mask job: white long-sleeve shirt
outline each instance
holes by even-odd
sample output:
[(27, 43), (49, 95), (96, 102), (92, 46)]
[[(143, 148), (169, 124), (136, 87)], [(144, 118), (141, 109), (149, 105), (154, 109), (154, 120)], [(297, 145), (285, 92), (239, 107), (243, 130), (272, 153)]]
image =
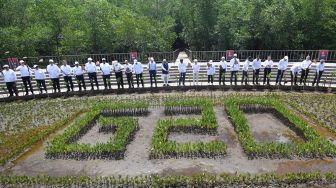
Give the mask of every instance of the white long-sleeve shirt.
[(10, 68), (7, 72), (7, 70), (3, 70), (2, 73), (4, 77), (4, 81), (7, 82), (15, 82), (17, 78), (16, 77), (16, 73), (11, 69)]
[(143, 64), (142, 66), (141, 62), (136, 62), (135, 64), (134, 62), (134, 66), (133, 64), (135, 74), (139, 74), (143, 73)]
[(301, 68), (301, 65), (299, 64), (295, 64), (290, 68), (292, 69), (290, 69), (292, 74), (294, 75), (294, 74), (299, 72)]
[(312, 64), (313, 63), (309, 60), (304, 60), (302, 63), (301, 68), (304, 69), (309, 69)]
[(263, 66), (266, 68), (272, 68), (273, 64), (273, 61), (271, 60), (266, 60), (263, 62)]
[(92, 62), (91, 63), (87, 62), (85, 65), (85, 70), (89, 73), (95, 73), (97, 71), (96, 64)]
[(185, 73), (187, 69), (187, 65), (184, 63), (179, 63), (178, 67), (179, 73)]
[(49, 75), (49, 76), (51, 79), (55, 78), (59, 78), (60, 72), (60, 70), (58, 66), (54, 64), (51, 65), (51, 64), (47, 66), (47, 71)]
[(75, 75), (76, 76), (84, 75), (82, 74), (84, 73), (82, 67), (80, 66), (77, 67), (76, 65), (73, 69), (73, 72)]
[(41, 69), (35, 69), (33, 70), (35, 77), (35, 79), (38, 80), (45, 80), (45, 74), (43, 70)]
[(103, 75), (110, 75), (111, 73), (111, 65), (110, 67), (109, 63), (102, 63), (101, 65), (100, 63), (100, 68), (101, 70)]
[(237, 58), (232, 58), (230, 61), (231, 72), (232, 71), (238, 71), (239, 69), (240, 64), (240, 60)]
[(123, 68), (121, 64), (119, 63), (114, 63), (113, 68), (114, 72), (119, 73), (117, 72), (121, 72)]
[(324, 71), (324, 63), (318, 63), (316, 67), (316, 71), (319, 72), (320, 71)]
[(148, 70), (153, 70), (151, 71), (156, 70), (157, 70), (156, 62), (149, 62), (147, 66)]
[(68, 65), (62, 65), (60, 68), (62, 72), (63, 76), (71, 76), (72, 74), (72, 68)]
[(227, 62), (225, 61), (220, 61), (219, 64), (220, 67), (222, 67), (222, 69), (227, 69)]
[(255, 59), (252, 64), (253, 71), (254, 70), (256, 70), (261, 68), (261, 59)]
[(21, 65), (17, 67), (16, 70), (19, 71), (20, 71), (21, 75), (21, 77), (26, 77), (31, 76), (30, 69), (27, 65)]
[(192, 65), (193, 73), (199, 73), (200, 69), (200, 65), (198, 64), (194, 64)]
[(215, 73), (215, 67), (213, 66), (211, 66), (207, 68), (207, 75), (214, 75)]
[(250, 62), (249, 60), (246, 60), (243, 65), (243, 71), (246, 71), (247, 72), (249, 68)]
[(279, 61), (278, 68), (280, 70), (286, 70), (288, 66), (288, 60), (282, 59)]
[(131, 73), (135, 70), (133, 70), (133, 65), (129, 64), (127, 64), (123, 67), (125, 67), (125, 73)]

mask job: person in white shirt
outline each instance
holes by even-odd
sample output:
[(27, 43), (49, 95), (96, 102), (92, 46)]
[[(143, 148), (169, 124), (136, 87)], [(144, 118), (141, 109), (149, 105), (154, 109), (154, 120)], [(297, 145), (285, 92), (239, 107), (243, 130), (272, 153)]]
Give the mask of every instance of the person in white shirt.
[(196, 82), (196, 86), (197, 84), (198, 86), (199, 78), (200, 64), (199, 66), (198, 61), (196, 58), (194, 61), (194, 64), (192, 65), (193, 75), (193, 84), (194, 86)]
[(210, 86), (210, 82), (213, 86), (214, 75), (215, 73), (215, 67), (213, 66), (213, 62), (214, 61), (210, 60), (207, 67), (208, 85), (209, 84)]
[(109, 63), (107, 62), (105, 58), (102, 58), (102, 64), (101, 62), (100, 67), (102, 74), (104, 85), (104, 87), (106, 90), (108, 85), (109, 89), (111, 89), (111, 83), (110, 79), (111, 73), (111, 67)]
[(240, 63), (239, 59), (237, 58), (237, 54), (234, 54), (234, 56), (230, 61), (230, 69), (231, 73), (230, 82), (231, 86), (232, 84), (233, 75), (235, 78), (235, 85), (237, 85), (237, 72), (239, 71)]
[(263, 86), (264, 84), (265, 86), (266, 78), (267, 80), (267, 85), (270, 85), (271, 69), (272, 71), (273, 61), (272, 62), (271, 58), (270, 54), (267, 58), (267, 60), (265, 60), (263, 64), (264, 70)]
[(87, 71), (90, 81), (91, 86), (91, 90), (94, 90), (93, 82), (95, 82), (97, 89), (98, 91), (99, 89), (99, 85), (97, 79), (97, 71), (96, 64), (92, 61), (92, 57), (91, 59), (89, 56), (88, 61), (85, 65), (85, 70)]
[(124, 89), (123, 76), (122, 72), (123, 68), (121, 64), (117, 61), (113, 61), (112, 63), (113, 65), (113, 69), (115, 74), (118, 87), (119, 90), (120, 88)]
[(8, 65), (5, 65), (3, 66), (4, 70), (3, 69), (2, 74), (4, 78), (4, 80), (6, 84), (6, 86), (10, 95), (9, 97), (12, 97), (15, 92), (16, 97), (17, 95), (18, 97), (18, 91), (16, 86), (16, 82), (17, 78), (16, 79), (16, 74), (11, 68), (10, 70)]
[(79, 89), (79, 91), (82, 91), (82, 87), (83, 85), (83, 89), (86, 90), (85, 79), (84, 81), (84, 77), (83, 73), (84, 74), (82, 66), (80, 66), (78, 61), (75, 61), (75, 67), (73, 68), (73, 72), (77, 80), (78, 85)]
[(298, 73), (301, 69), (301, 65), (300, 63), (296, 63), (298, 64), (294, 64), (291, 68), (290, 70), (291, 72), (291, 84), (293, 87), (293, 83), (294, 81), (294, 85), (297, 86), (297, 75)]
[(222, 82), (224, 86), (225, 84), (225, 75), (227, 67), (227, 63), (224, 56), (220, 59), (222, 60), (219, 62), (219, 84), (220, 86)]
[(64, 81), (66, 85), (67, 89), (67, 92), (69, 92), (71, 87), (71, 91), (74, 91), (74, 87), (73, 83), (72, 78), (73, 71), (71, 67), (68, 65), (66, 60), (63, 60), (63, 64), (60, 68), (63, 75)]
[(29, 94), (28, 89), (28, 84), (30, 89), (30, 90), (32, 94), (34, 94), (33, 89), (31, 82), (31, 68), (26, 65), (24, 61), (25, 60), (20, 60), (20, 67), (19, 65), (16, 69), (16, 71), (20, 71), (22, 81), (24, 85), (26, 93), (25, 95), (28, 95)]
[(133, 65), (134, 71), (136, 75), (137, 86), (139, 89), (139, 81), (141, 81), (142, 87), (144, 87), (143, 74), (143, 66), (140, 61), (139, 63), (136, 58), (135, 60), (134, 58), (134, 63)]
[(162, 66), (161, 64), (162, 72), (163, 82), (163, 86), (169, 86), (169, 64), (166, 59), (163, 59)]
[(326, 60), (322, 59), (321, 58), (320, 63), (317, 64), (316, 69), (315, 75), (312, 85), (313, 87), (315, 84), (316, 83), (318, 84), (315, 86), (319, 86), (319, 83), (322, 75), (324, 71), (324, 65), (325, 61)]
[(125, 72), (127, 80), (129, 87), (130, 88), (134, 88), (133, 75), (133, 65), (128, 62), (128, 60), (125, 60)]
[(185, 81), (187, 66), (183, 61), (183, 59), (180, 59), (180, 64), (178, 65), (179, 77), (179, 86), (181, 86), (181, 81), (184, 87), (185, 85)]
[(151, 88), (153, 84), (153, 79), (155, 83), (155, 87), (157, 87), (157, 80), (156, 76), (157, 70), (156, 62), (155, 62), (153, 57), (151, 57), (147, 60), (149, 60), (148, 63), (148, 67), (147, 67), (149, 71), (150, 79)]
[(278, 65), (278, 69), (276, 81), (276, 86), (279, 82), (280, 87), (282, 85), (281, 82), (281, 81), (283, 77), (284, 73), (288, 66), (288, 56), (285, 56), (284, 58), (279, 61)]
[(253, 86), (254, 84), (259, 85), (258, 81), (259, 79), (259, 75), (261, 66), (261, 62), (260, 55), (257, 55), (256, 60), (255, 58), (252, 64), (253, 72)]
[(34, 72), (36, 83), (37, 81), (37, 86), (40, 91), (40, 94), (44, 93), (43, 92), (43, 88), (47, 94), (47, 89), (45, 81), (45, 74), (43, 70), (41, 69), (39, 69), (38, 65), (34, 65), (33, 68), (34, 68), (33, 72)]
[(301, 67), (302, 70), (301, 71), (300, 85), (301, 85), (303, 81), (304, 85), (306, 85), (307, 75), (308, 77), (310, 67), (312, 64), (312, 62), (309, 55), (308, 57), (307, 55), (306, 60), (303, 61)]
[(56, 65), (55, 65), (53, 60), (51, 58), (49, 61), (50, 64), (47, 67), (47, 73), (49, 74), (49, 78), (51, 79), (53, 86), (54, 92), (56, 92), (56, 87), (59, 93), (60, 91), (60, 87), (59, 78), (61, 71), (60, 73), (60, 68)]
[(249, 56), (244, 63), (243, 66), (242, 77), (241, 84), (242, 86), (244, 81), (246, 86), (247, 84), (248, 86), (248, 72), (249, 66), (253, 60), (251, 56)]

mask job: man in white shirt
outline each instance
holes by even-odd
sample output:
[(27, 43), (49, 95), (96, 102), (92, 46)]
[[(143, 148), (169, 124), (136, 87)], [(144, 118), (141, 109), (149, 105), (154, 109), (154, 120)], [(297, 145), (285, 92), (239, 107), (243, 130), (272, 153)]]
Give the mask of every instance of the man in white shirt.
[(231, 86), (232, 84), (233, 75), (235, 78), (235, 85), (237, 85), (237, 72), (239, 71), (240, 63), (239, 59), (237, 58), (237, 54), (234, 54), (234, 56), (230, 61), (230, 65), (231, 71), (230, 69), (231, 73), (230, 82)]
[(291, 72), (291, 84), (293, 87), (293, 82), (294, 80), (294, 85), (297, 86), (297, 75), (298, 73), (301, 69), (301, 65), (300, 63), (296, 63), (298, 64), (294, 64), (291, 68), (290, 70)]
[(128, 62), (128, 60), (125, 60), (125, 64), (124, 69), (125, 67), (125, 72), (127, 80), (129, 87), (130, 88), (134, 88), (133, 77), (133, 65)]
[(34, 65), (33, 68), (34, 68), (33, 72), (34, 72), (36, 83), (37, 81), (37, 86), (40, 91), (40, 94), (44, 93), (43, 92), (43, 88), (47, 94), (47, 90), (45, 80), (45, 74), (43, 70), (41, 69), (39, 69), (38, 65)]
[(169, 86), (169, 64), (166, 59), (163, 59), (162, 66), (161, 64), (162, 72), (163, 82), (163, 86)]
[(143, 66), (140, 61), (139, 63), (136, 58), (135, 60), (134, 58), (134, 63), (133, 65), (134, 71), (136, 75), (137, 86), (139, 89), (139, 81), (141, 81), (142, 87), (144, 87), (143, 74)]
[(114, 61), (112, 63), (113, 65), (113, 69), (115, 73), (117, 84), (118, 85), (118, 89), (122, 88), (123, 89), (124, 89), (123, 78), (122, 70), (123, 68), (119, 62), (118, 61)]
[(249, 66), (253, 60), (251, 56), (249, 56), (244, 63), (243, 66), (242, 77), (241, 84), (242, 86), (244, 81), (246, 86), (247, 84), (248, 86), (248, 72)]
[(73, 83), (72, 78), (73, 71), (71, 67), (68, 65), (66, 60), (63, 60), (63, 64), (60, 68), (63, 75), (64, 81), (66, 85), (67, 89), (67, 92), (69, 92), (71, 87), (71, 91), (74, 91), (74, 87)]
[(198, 60), (196, 59), (195, 58), (194, 63), (192, 66), (193, 74), (193, 84), (194, 86), (196, 82), (196, 85), (198, 85), (199, 77), (200, 65), (198, 64)]
[(324, 71), (324, 65), (325, 61), (326, 60), (322, 59), (321, 58), (320, 63), (317, 64), (316, 69), (315, 75), (312, 85), (313, 87), (315, 84), (316, 83), (318, 84), (316, 85), (318, 88), (320, 80), (322, 75)]
[(282, 85), (281, 82), (281, 81), (283, 77), (284, 73), (288, 66), (288, 56), (285, 56), (284, 58), (279, 61), (278, 65), (278, 69), (276, 81), (276, 86), (279, 82), (280, 87)]
[(4, 80), (6, 84), (6, 86), (10, 95), (9, 97), (12, 97), (15, 92), (16, 97), (17, 95), (18, 97), (18, 91), (16, 85), (16, 74), (11, 68), (10, 70), (8, 65), (5, 65), (3, 66), (4, 70), (3, 69), (2, 74), (4, 78)]
[(22, 81), (24, 85), (26, 93), (25, 95), (28, 95), (29, 94), (28, 89), (28, 84), (30, 89), (30, 90), (32, 94), (34, 94), (33, 89), (31, 82), (31, 72), (30, 67), (29, 67), (25, 64), (24, 60), (20, 60), (20, 67), (19, 65), (16, 69), (16, 71), (20, 71)]
[(310, 67), (312, 64), (310, 57), (311, 56), (307, 56), (306, 58), (307, 59), (303, 61), (301, 67), (302, 70), (301, 71), (300, 86), (302, 83), (303, 81), (305, 86), (306, 85), (307, 75), (308, 77)]
[(149, 60), (148, 65), (147, 69), (148, 67), (150, 78), (150, 83), (152, 88), (153, 83), (153, 79), (155, 83), (155, 87), (157, 87), (157, 82), (156, 73), (157, 71), (156, 62), (155, 62), (153, 57), (150, 57)]
[(100, 67), (102, 74), (104, 84), (104, 88), (106, 91), (107, 87), (108, 86), (110, 90), (111, 88), (111, 83), (110, 79), (111, 73), (111, 67), (109, 63), (107, 62), (105, 58), (102, 58), (102, 64), (101, 62)]
[(252, 64), (253, 72), (253, 86), (254, 84), (259, 85), (258, 81), (259, 77), (260, 70), (261, 66), (261, 62), (260, 55), (257, 55), (256, 59), (254, 60)]
[(92, 60), (89, 56), (88, 61), (85, 65), (85, 69), (87, 72), (90, 80), (91, 86), (91, 90), (94, 90), (93, 82), (95, 82), (97, 89), (98, 91), (99, 89), (99, 85), (97, 79), (97, 72), (96, 74), (97, 70), (96, 65)]
[(208, 85), (209, 84), (210, 86), (210, 82), (213, 86), (213, 83), (214, 77), (213, 77), (215, 73), (215, 67), (213, 66), (213, 62), (214, 61), (210, 60), (207, 67)]
[(180, 64), (178, 65), (179, 77), (179, 86), (181, 86), (181, 81), (184, 87), (185, 85), (185, 81), (187, 66), (183, 61), (183, 59), (180, 59)]
[(85, 79), (84, 81), (84, 77), (83, 73), (84, 74), (82, 66), (80, 66), (78, 61), (75, 61), (75, 67), (73, 68), (73, 72), (77, 80), (78, 85), (79, 89), (79, 91), (82, 91), (82, 86), (83, 84), (83, 89), (86, 90)]
[(219, 62), (219, 84), (220, 86), (222, 82), (224, 86), (225, 84), (225, 75), (227, 67), (227, 63), (224, 56), (220, 59), (222, 60)]
[(60, 68), (56, 65), (54, 63), (53, 59), (50, 59), (49, 61), (49, 65), (47, 67), (47, 73), (49, 74), (49, 78), (51, 79), (53, 86), (54, 92), (56, 92), (56, 87), (59, 93), (60, 91), (60, 87), (59, 78), (61, 71), (60, 73)]
[(268, 60), (265, 60), (263, 64), (264, 68), (264, 73), (263, 84), (264, 86), (267, 78), (267, 85), (270, 85), (271, 71), (273, 65), (273, 61), (271, 60), (271, 56), (269, 55), (267, 59)]

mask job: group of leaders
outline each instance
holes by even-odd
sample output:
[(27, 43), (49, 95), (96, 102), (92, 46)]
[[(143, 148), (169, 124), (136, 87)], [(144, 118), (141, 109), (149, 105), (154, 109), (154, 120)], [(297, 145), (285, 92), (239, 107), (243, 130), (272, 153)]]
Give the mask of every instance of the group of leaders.
[[(29, 95), (29, 89), (33, 95), (34, 93), (31, 81), (34, 75), (40, 93), (47, 92), (46, 79), (47, 72), (52, 84), (54, 92), (60, 92), (60, 78), (62, 75), (68, 92), (74, 91), (73, 76), (77, 81), (79, 91), (86, 90), (86, 85), (84, 77), (85, 71), (90, 79), (91, 90), (94, 90), (94, 84), (99, 91), (99, 85), (97, 79), (97, 73), (100, 72), (103, 79), (105, 89), (111, 89), (111, 74), (114, 73), (117, 81), (118, 89), (124, 89), (123, 74), (125, 74), (129, 88), (134, 88), (134, 84), (133, 77), (135, 76), (137, 87), (141, 84), (144, 88), (143, 73), (144, 71), (143, 64), (135, 59), (130, 63), (126, 59), (123, 66), (117, 61), (112, 61), (111, 65), (104, 57), (101, 61), (93, 62), (92, 58), (88, 58), (84, 68), (76, 61), (72, 68), (64, 59), (60, 67), (55, 63), (53, 59), (49, 59), (49, 64), (46, 69), (40, 69), (38, 65), (34, 65), (32, 68), (27, 65), (24, 60), (20, 60), (20, 65), (14, 70), (10, 69), (8, 65), (4, 65), (0, 76), (3, 76), (10, 97), (14, 95), (18, 96), (18, 91), (16, 85), (17, 79), (15, 71), (19, 71), (25, 89), (26, 95)], [(233, 57), (228, 63), (224, 56), (219, 63), (219, 85), (225, 85), (225, 76), (226, 72), (230, 72), (230, 84), (232, 85), (233, 81), (237, 85), (238, 72), (241, 71), (241, 84), (248, 85), (249, 79), (248, 73), (252, 68), (253, 74), (252, 83), (258, 85), (260, 72), (263, 67), (263, 84), (270, 85), (270, 81), (273, 63), (270, 55), (263, 63), (258, 54), (255, 59), (248, 57), (242, 64), (235, 53)], [(324, 70), (325, 59), (321, 59), (320, 62), (312, 61), (309, 55), (304, 61), (294, 64), (290, 69), (291, 81), (291, 85), (297, 85), (297, 76), (301, 72), (300, 84), (306, 85), (307, 77), (314, 62), (316, 67), (314, 72), (315, 76), (312, 83), (312, 87), (316, 84), (318, 86)], [(179, 86), (184, 85), (188, 67), (192, 69), (193, 84), (198, 85), (200, 70), (201, 68), (196, 58), (192, 63), (185, 63), (182, 58), (178, 64), (179, 77), (178, 82)], [(148, 68), (151, 87), (157, 87), (157, 73), (158, 67), (153, 57), (148, 58), (147, 70)], [(286, 56), (278, 62), (277, 69), (278, 67), (275, 85), (281, 85), (284, 74), (288, 67), (288, 56)], [(163, 59), (161, 66), (163, 86), (169, 86), (169, 80), (170, 66), (167, 60)], [(216, 71), (214, 63), (211, 59), (207, 64), (206, 71), (208, 84), (213, 84)]]

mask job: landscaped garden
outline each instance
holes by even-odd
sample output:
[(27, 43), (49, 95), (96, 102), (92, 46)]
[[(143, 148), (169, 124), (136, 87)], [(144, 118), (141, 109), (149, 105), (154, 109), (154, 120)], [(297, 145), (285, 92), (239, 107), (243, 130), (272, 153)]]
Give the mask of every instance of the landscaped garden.
[(31, 186), (57, 187), (78, 186), (126, 186), (141, 187), (174, 186), (205, 187), (214, 186), (218, 187), (293, 186), (336, 186), (336, 149), (335, 116), (336, 96), (332, 94), (308, 93), (287, 93), (247, 92), (235, 93), (217, 92), (199, 92), (156, 94), (116, 95), (75, 98), (34, 100), (1, 104), (0, 139), (0, 185), (4, 187)]

